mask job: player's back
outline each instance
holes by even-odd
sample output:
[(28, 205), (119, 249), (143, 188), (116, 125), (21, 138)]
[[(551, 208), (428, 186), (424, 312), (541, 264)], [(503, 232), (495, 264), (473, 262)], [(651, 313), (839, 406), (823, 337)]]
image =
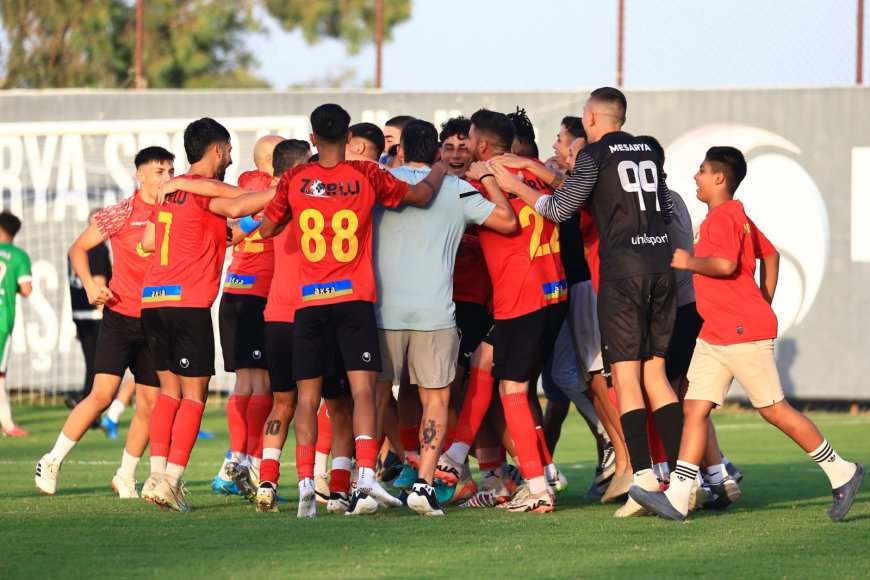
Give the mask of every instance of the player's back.
[(595, 221), (600, 237), (600, 276), (602, 280), (615, 279), (653, 273), (670, 272), (670, 248), (657, 192), (662, 174), (661, 160), (649, 145), (622, 131), (607, 134), (595, 143), (586, 146), (579, 155), (591, 157), (598, 169), (597, 181), (588, 201), (590, 213)]
[(0, 332), (10, 332), (14, 324), (17, 293), (20, 279), (24, 276), (29, 275), (30, 267), (30, 260), (25, 252), (12, 244), (0, 243)]
[[(155, 250), (150, 269), (145, 277), (143, 293), (143, 307), (170, 306), (197, 307), (210, 307), (217, 295), (225, 252), (226, 219), (209, 212), (209, 198), (180, 190), (168, 195), (162, 205), (155, 207), (151, 218), (155, 225)], [(200, 177), (193, 175), (184, 178), (196, 179)]]

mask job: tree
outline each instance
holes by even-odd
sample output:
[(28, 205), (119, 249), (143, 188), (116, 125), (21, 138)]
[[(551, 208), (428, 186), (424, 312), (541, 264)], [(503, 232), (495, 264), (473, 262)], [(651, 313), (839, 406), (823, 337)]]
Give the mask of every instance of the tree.
[[(324, 38), (333, 38), (343, 41), (347, 46), (348, 52), (355, 54), (366, 44), (374, 41), (374, 0), (261, 0), (264, 6), (278, 21), (288, 31), (300, 29), (306, 41), (312, 44)], [(410, 0), (385, 0), (384, 33), (384, 41), (391, 40), (391, 31), (394, 26), (409, 19), (411, 15)]]

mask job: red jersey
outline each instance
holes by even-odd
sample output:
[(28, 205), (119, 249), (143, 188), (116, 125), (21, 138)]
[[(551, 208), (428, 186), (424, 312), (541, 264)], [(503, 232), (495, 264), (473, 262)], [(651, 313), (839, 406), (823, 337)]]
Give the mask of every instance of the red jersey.
[(299, 254), (296, 244), (296, 240), (291, 228), (287, 226), (274, 240), (274, 278), (275, 282), (270, 288), (264, 313), (264, 320), (268, 322), (294, 322), (296, 306), (295, 299), (299, 283)]
[[(233, 259), (228, 269), (224, 283), (224, 293), (233, 294), (244, 294), (264, 297), (268, 296), (273, 276), (275, 259), (273, 239), (262, 239), (258, 228), (249, 234), (233, 248)], [(238, 185), (243, 188), (258, 191), (270, 188), (273, 177), (267, 173), (258, 170), (246, 172), (239, 176)]]
[(597, 228), (592, 217), (584, 207), (581, 211), (580, 225), (584, 249), (584, 253), (590, 273), (593, 290), (597, 294), (599, 289), (600, 277), (599, 269), (600, 261), (598, 251), (600, 244), (600, 240)]
[(150, 265), (152, 254), (146, 254), (137, 249), (154, 206), (143, 201), (138, 190), (132, 196), (104, 209), (94, 216), (96, 227), (104, 238), (110, 241), (113, 257), (113, 275), (109, 285), (113, 297), (105, 306), (118, 313), (139, 319), (141, 312), (141, 299), (144, 277)]
[[(226, 219), (209, 212), (209, 198), (180, 190), (168, 195), (162, 205), (154, 207), (150, 219), (155, 225), (155, 250), (150, 268), (146, 274), (142, 294), (142, 308), (169, 307), (211, 307), (219, 289), (226, 247)], [(184, 175), (183, 179), (200, 179), (199, 175)]]
[(777, 250), (747, 216), (742, 203), (736, 200), (731, 200), (709, 211), (699, 230), (695, 243), (695, 256), (699, 258), (712, 257), (724, 258), (737, 264), (735, 272), (726, 277), (713, 277), (695, 274), (693, 278), (698, 311), (704, 321), (699, 337), (711, 344), (725, 345), (777, 338), (777, 319), (770, 305), (765, 301), (755, 280), (756, 260), (770, 256)]
[(479, 226), (471, 224), (466, 227), (459, 246), (455, 262), (453, 278), (453, 300), (483, 305), (487, 305), (492, 298), (492, 284), (486, 269), (486, 265), (478, 236)]
[[(500, 234), (484, 228), (480, 229), (479, 238), (493, 287), (493, 300), (494, 318), (499, 320), (515, 318), (538, 310), (547, 305), (566, 301), (568, 293), (567, 283), (560, 255), (559, 233), (557, 226), (539, 214), (532, 208), (516, 197), (508, 200), (517, 215), (520, 229), (512, 234)], [(542, 193), (552, 194), (552, 189), (541, 181), (519, 170), (508, 169), (513, 173), (521, 175), (526, 184)], [(486, 197), (485, 188), (480, 186), (481, 190)]]
[(296, 297), (298, 307), (330, 304), (349, 301), (377, 301), (372, 259), (372, 209), (375, 202), (390, 208), (398, 206), (409, 189), (408, 184), (394, 177), (375, 163), (364, 161), (343, 161), (332, 167), (325, 167), (316, 162), (296, 166), (281, 177), (274, 199), (265, 207), (264, 215), (277, 224), (290, 221), (300, 253), (299, 284)]

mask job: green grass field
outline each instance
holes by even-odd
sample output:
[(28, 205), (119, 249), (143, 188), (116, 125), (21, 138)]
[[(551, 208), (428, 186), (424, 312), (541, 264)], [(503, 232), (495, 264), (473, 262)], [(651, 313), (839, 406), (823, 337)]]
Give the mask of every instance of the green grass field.
[[(63, 466), (56, 497), (41, 496), (33, 486), (33, 467), (38, 458), (50, 449), (67, 412), (64, 408), (15, 407), (14, 416), (32, 435), (26, 439), (0, 438), (0, 578), (158, 577), (214, 578), (331, 577), (573, 577), (694, 575), (728, 577), (870, 577), (870, 481), (866, 483), (845, 523), (833, 524), (826, 515), (831, 498), (826, 478), (801, 450), (751, 412), (732, 412), (716, 415), (721, 442), (730, 459), (744, 469), (743, 497), (725, 513), (697, 513), (683, 525), (650, 517), (614, 520), (614, 507), (593, 504), (582, 499), (593, 473), (593, 442), (575, 413), (567, 421), (555, 459), (571, 481), (570, 489), (558, 497), (556, 513), (545, 515), (508, 514), (498, 510), (449, 510), (445, 518), (423, 518), (402, 507), (364, 519), (323, 514), (305, 521), (295, 519), (295, 475), (292, 440), (286, 446), (282, 493), (294, 501), (279, 514), (260, 514), (239, 499), (213, 496), (209, 485), (226, 449), (227, 440), (223, 410), (208, 408), (203, 428), (218, 433), (217, 439), (197, 442), (186, 477), (194, 513), (172, 514), (138, 500), (120, 501), (109, 485), (123, 446), (96, 431), (89, 433)], [(840, 454), (870, 466), (870, 415), (815, 414), (811, 415)], [(147, 461), (139, 469), (140, 482), (147, 477)], [(129, 410), (121, 420), (127, 426)]]

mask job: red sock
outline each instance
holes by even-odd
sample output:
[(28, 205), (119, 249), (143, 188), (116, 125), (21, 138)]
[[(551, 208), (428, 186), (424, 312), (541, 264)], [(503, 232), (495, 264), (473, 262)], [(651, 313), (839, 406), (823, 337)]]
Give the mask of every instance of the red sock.
[(357, 463), (358, 467), (374, 469), (376, 464), (380, 446), (376, 440), (369, 438), (355, 439), (355, 447)]
[(247, 426), (247, 437), (246, 454), (252, 457), (262, 458), (263, 434), (265, 423), (271, 412), (273, 403), (273, 399), (272, 395), (257, 395), (251, 397), (247, 410), (246, 420)]
[(489, 407), (492, 398), (493, 388), (493, 379), (491, 373), (487, 370), (472, 367), (464, 403), (457, 422), (455, 440), (471, 446)]
[(230, 451), (236, 453), (244, 453), (246, 449), (248, 433), (246, 418), (251, 396), (234, 395), (229, 396), (227, 407), (227, 419), (230, 442)]
[(476, 450), (478, 454), (477, 456), (480, 470), (483, 472), (492, 469), (496, 469), (502, 467), (502, 449), (495, 447), (497, 448), (485, 448)]
[(538, 444), (535, 432), (535, 425), (528, 404), (528, 393), (515, 393), (501, 396), (506, 423), (520, 462), (520, 469), (523, 476), (527, 480), (544, 475), (543, 467), (538, 449)]
[(181, 404), (181, 400), (165, 394), (160, 394), (157, 399), (151, 414), (149, 431), (150, 447), (150, 457), (168, 457), (170, 449), (170, 445), (173, 427), (177, 413)]
[(615, 409), (619, 412), (619, 408), (618, 399), (615, 387), (608, 387), (607, 392), (608, 398), (613, 405)]
[(349, 494), (350, 486), (351, 473), (349, 470), (339, 469), (331, 469), (329, 488), (330, 492), (342, 493)]
[(298, 479), (300, 482), (305, 478), (313, 479), (314, 475), (315, 450), (315, 446), (311, 445), (302, 445), (296, 444), (296, 461), (297, 465)]
[(539, 452), (544, 465), (550, 465), (554, 463), (550, 452), (548, 448), (542, 427), (536, 425), (535, 429), (537, 437), (538, 447)]
[(442, 449), (442, 453), (446, 451), (450, 446), (456, 438), (456, 434), (457, 430), (456, 427), (448, 427), (448, 429), (444, 441)]
[(647, 406), (647, 433), (651, 458), (653, 464), (662, 463), (667, 463), (668, 460), (662, 440), (655, 424), (652, 412)]
[(260, 478), (261, 482), (269, 482), (277, 486), (280, 475), (280, 462), (273, 459), (264, 459), (261, 464), (260, 469)]
[(328, 414), (327, 406), (324, 402), (319, 409), (317, 417), (317, 428), (316, 451), (325, 455), (329, 455), (331, 450), (332, 436), (332, 424)]
[(400, 437), (400, 441), (405, 452), (419, 452), (420, 448), (419, 435), (420, 425), (400, 425), (398, 427)]
[(171, 445), (168, 462), (177, 465), (186, 466), (189, 460), (190, 454), (198, 435), (204, 410), (204, 403), (199, 401), (185, 398), (181, 402), (173, 427)]

